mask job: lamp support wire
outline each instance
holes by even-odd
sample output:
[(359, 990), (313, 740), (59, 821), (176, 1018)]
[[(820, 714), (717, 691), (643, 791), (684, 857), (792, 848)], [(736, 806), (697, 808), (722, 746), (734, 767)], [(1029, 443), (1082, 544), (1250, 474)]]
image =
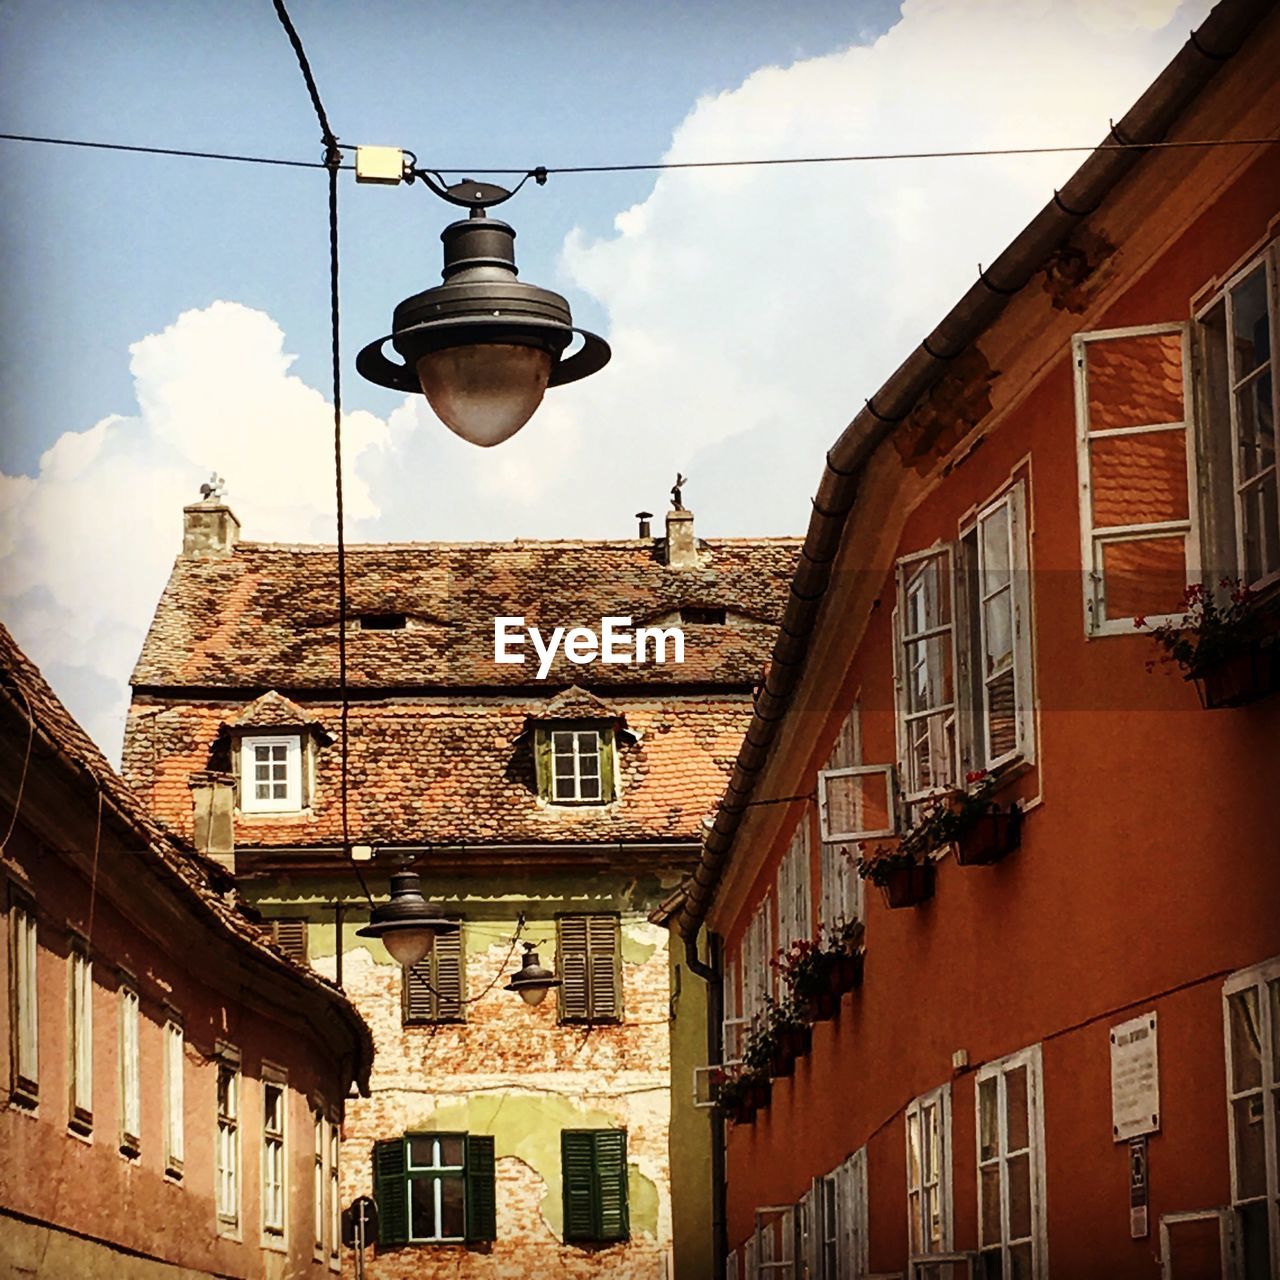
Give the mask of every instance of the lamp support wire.
[(346, 642), (348, 612), (343, 481), (339, 262), (338, 179), (342, 166), (342, 149), (331, 127), (301, 40), (282, 0), (273, 0), (275, 10), (293, 49), (317, 118), (325, 150), (324, 163), (328, 180), (328, 213), (333, 412), (338, 606), (338, 689), (340, 708), (340, 819), (344, 854), (353, 867), (367, 900), (372, 904), (372, 898), (359, 866), (351, 857), (349, 806), (349, 707)]

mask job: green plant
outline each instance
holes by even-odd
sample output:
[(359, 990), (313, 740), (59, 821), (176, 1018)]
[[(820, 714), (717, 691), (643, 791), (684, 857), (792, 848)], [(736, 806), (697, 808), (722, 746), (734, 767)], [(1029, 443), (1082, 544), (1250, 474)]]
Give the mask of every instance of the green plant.
[[(1261, 639), (1256, 617), (1252, 607), (1255, 593), (1242, 581), (1222, 578), (1218, 586), (1229, 593), (1229, 601), (1224, 607), (1206, 583), (1196, 583), (1188, 587), (1180, 604), (1182, 615), (1177, 621), (1162, 623), (1149, 629), (1149, 633), (1163, 653), (1146, 664), (1151, 672), (1158, 663), (1176, 662), (1190, 679), (1224, 660), (1249, 649)], [(1133, 625), (1140, 630), (1148, 629), (1146, 618), (1136, 617)]]
[(893, 845), (874, 845), (859, 862), (858, 871), (860, 876), (882, 887), (895, 875), (910, 867), (921, 865), (928, 855), (957, 841), (974, 828), (982, 817), (992, 811), (991, 795), (996, 783), (996, 778), (984, 769), (968, 773), (965, 788), (952, 788), (932, 799), (925, 805), (917, 822)]
[(795, 1002), (802, 1003), (813, 999), (828, 989), (831, 973), (835, 965), (837, 952), (822, 948), (816, 941), (804, 939), (794, 942), (786, 952), (781, 952), (770, 962)]

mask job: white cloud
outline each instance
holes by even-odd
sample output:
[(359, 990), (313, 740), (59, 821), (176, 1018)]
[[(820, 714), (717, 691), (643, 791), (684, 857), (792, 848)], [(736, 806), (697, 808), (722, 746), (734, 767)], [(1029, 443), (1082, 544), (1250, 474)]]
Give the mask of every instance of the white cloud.
[[(823, 452), (858, 408), (1084, 157), (1076, 155), (665, 172), (644, 201), (618, 214), (610, 237), (567, 236), (561, 270), (606, 309), (614, 362), (597, 378), (552, 392), (529, 428), (498, 450), (475, 450), (439, 427), (421, 402), (407, 402), (384, 422), (359, 412), (346, 423), (347, 507), (353, 536), (384, 538), (624, 535), (637, 508), (660, 509), (677, 466), (692, 476), (686, 495), (705, 534), (803, 532)], [(15, 631), (109, 752), (117, 749), (127, 676), (179, 539), (179, 509), (210, 469), (225, 475), (248, 538), (332, 539), (331, 410), (323, 395), (291, 376), (282, 333), (267, 315), (221, 301), (131, 348), (139, 411), (63, 435), (45, 455), (36, 479), (0, 476), (0, 606)], [(735, 90), (699, 100), (674, 134), (668, 160), (1095, 143), (1146, 87), (1209, 7), (1149, 0), (906, 0), (901, 21), (873, 44), (754, 74)]]

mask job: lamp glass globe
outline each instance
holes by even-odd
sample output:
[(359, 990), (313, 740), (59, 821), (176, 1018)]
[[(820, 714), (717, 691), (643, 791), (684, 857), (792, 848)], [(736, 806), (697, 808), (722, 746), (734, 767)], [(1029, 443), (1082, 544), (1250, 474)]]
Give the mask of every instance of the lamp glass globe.
[(536, 411), (546, 391), (552, 367), (552, 354), (539, 348), (503, 343), (483, 343), (474, 345), (453, 347), (425, 354), (416, 361), (416, 370), (424, 394), (440, 420), (460, 437), (482, 447), (497, 445), (516, 433)]
[(383, 940), (393, 959), (403, 967), (408, 968), (418, 963), (431, 952), (434, 942), (434, 931), (426, 928), (393, 929), (383, 935)]
[(530, 1006), (536, 1006), (542, 1004), (548, 993), (548, 987), (523, 987), (519, 993), (523, 1001)]

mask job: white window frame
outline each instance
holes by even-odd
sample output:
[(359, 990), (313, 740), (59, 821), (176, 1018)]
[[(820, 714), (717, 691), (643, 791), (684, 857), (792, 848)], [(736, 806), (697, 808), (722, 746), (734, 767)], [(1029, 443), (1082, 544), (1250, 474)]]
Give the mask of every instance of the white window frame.
[[(605, 753), (610, 745), (605, 734), (596, 729), (559, 728), (553, 726), (548, 729), (549, 739), (550, 783), (549, 798), (553, 804), (606, 804), (611, 797), (605, 795)], [(592, 776), (582, 773), (583, 751), (583, 739), (594, 739), (597, 770), (594, 776), (597, 788), (596, 796), (583, 796), (582, 791), (583, 780)], [(569, 758), (574, 766), (572, 775), (562, 780), (556, 768), (557, 758)], [(558, 750), (557, 739), (570, 738), (569, 750)], [(571, 784), (563, 794), (561, 788), (561, 781)]]
[[(952, 1190), (951, 1090), (948, 1083), (938, 1087), (914, 1099), (906, 1108), (904, 1128), (906, 1151), (908, 1243), (910, 1249), (913, 1231), (917, 1230), (921, 1248), (911, 1254), (912, 1258), (949, 1253), (952, 1248), (953, 1213)], [(925, 1207), (931, 1193), (936, 1199), (940, 1235), (936, 1245), (931, 1247)], [(912, 1125), (917, 1128), (919, 1149), (913, 1172)], [(925, 1153), (934, 1150), (937, 1164), (930, 1177)], [(926, 1127), (932, 1128), (937, 1141), (930, 1143)]]
[(837, 1207), (839, 1226), (838, 1275), (824, 1280), (864, 1280), (869, 1274), (869, 1218), (867, 1148), (864, 1146), (853, 1153), (832, 1173), (837, 1182)]
[[(412, 1135), (412, 1141), (427, 1141), (433, 1144), (433, 1164), (419, 1165), (412, 1162), (410, 1141), (405, 1143), (405, 1168), (407, 1173), (427, 1174), (433, 1188), (434, 1217), (438, 1233), (443, 1224), (443, 1177), (460, 1180), (465, 1190), (466, 1180), (466, 1136), (454, 1133), (422, 1133)], [(465, 1211), (462, 1236), (433, 1235), (421, 1236), (413, 1234), (413, 1201), (406, 1177), (406, 1191), (409, 1199), (408, 1212), (409, 1229), (406, 1236), (409, 1243), (426, 1243), (435, 1244), (464, 1243), (466, 1234)], [(442, 1163), (441, 1138), (458, 1138), (462, 1144), (462, 1163), (458, 1165), (446, 1165)]]
[(726, 961), (722, 1000), (723, 1004), (721, 1064), (727, 1066), (741, 1065), (745, 1040), (750, 1028), (750, 1020), (744, 1013), (744, 1000), (741, 979), (741, 958), (736, 954)]
[[(1259, 268), (1263, 270), (1269, 318), (1271, 344), (1268, 367), (1272, 378), (1272, 410), (1277, 456), (1280, 460), (1280, 239), (1274, 239), (1223, 282), (1211, 299), (1196, 312), (1197, 376), (1199, 394), (1196, 401), (1198, 450), (1202, 460), (1211, 454), (1215, 445), (1230, 455), (1229, 475), (1215, 476), (1213, 466), (1206, 468), (1213, 489), (1208, 502), (1217, 505), (1225, 496), (1231, 522), (1233, 564), (1229, 575), (1246, 579), (1243, 523), (1240, 500), (1241, 484), (1239, 461), (1237, 382), (1234, 357), (1232, 292)], [(1227, 381), (1224, 390), (1227, 401), (1227, 421), (1215, 421), (1207, 393), (1206, 328), (1210, 313), (1222, 307)], [(1274, 572), (1248, 584), (1258, 592), (1280, 581), (1280, 566)], [(1262, 365), (1241, 381), (1253, 381), (1265, 375)], [(1226, 433), (1226, 442), (1212, 439), (1215, 432)], [(1231, 490), (1228, 496), (1218, 491), (1219, 483)], [(1280, 540), (1280, 528), (1272, 528), (1272, 536)], [(1260, 477), (1254, 476), (1246, 484), (1254, 484)], [(1217, 529), (1216, 519), (1207, 526)], [(1227, 566), (1213, 566), (1226, 571)]]
[(777, 953), (784, 953), (796, 942), (813, 938), (809, 810), (806, 804), (778, 869), (776, 887), (778, 906), (778, 940)]
[(165, 1023), (163, 1044), (164, 1098), (164, 1163), (166, 1176), (181, 1178), (184, 1158), (185, 1105), (185, 1044), (183, 1024), (179, 1015), (170, 1009)]
[[(877, 765), (856, 765), (847, 767), (822, 769), (818, 773), (819, 811), (821, 838), (824, 843), (848, 843), (894, 835), (897, 830), (895, 797), (896, 793), (896, 767), (892, 764)], [(887, 800), (888, 826), (878, 829), (863, 826), (858, 819), (858, 812), (861, 808), (861, 796), (855, 803), (855, 823), (850, 831), (831, 830), (830, 819), (831, 807), (828, 786), (829, 781), (853, 777), (877, 776), (883, 777)]]
[[(303, 757), (301, 735), (247, 736), (240, 740), (240, 808), (243, 813), (269, 813), (300, 812), (303, 808)], [(257, 798), (255, 782), (256, 748), (285, 747), (285, 795), (280, 797)], [(275, 786), (274, 780), (268, 785)]]
[[(288, 1205), (288, 1124), (289, 1094), (286, 1075), (277, 1069), (264, 1068), (261, 1082), (260, 1193), (262, 1239), (265, 1247), (279, 1249), (285, 1248)], [(271, 1100), (273, 1094), (278, 1100), (278, 1114), (274, 1118)]]
[[(215, 1060), (215, 1116), (214, 1201), (218, 1234), (239, 1239), (241, 1219), (241, 1155), (240, 1146), (242, 1077), (239, 1056), (234, 1050), (225, 1047), (220, 1049)], [(227, 1084), (225, 1108), (223, 1104), (222, 1086), (224, 1071)]]
[[(924, 801), (958, 784), (960, 739), (960, 677), (956, 638), (956, 599), (955, 546), (949, 542), (939, 542), (931, 547), (899, 558), (896, 563), (896, 606), (893, 613), (894, 658), (899, 775), (903, 803), (910, 805)], [(951, 699), (942, 700), (922, 711), (909, 711), (908, 681), (913, 673), (907, 669), (908, 646), (943, 638), (950, 657)], [(907, 633), (908, 604), (914, 568), (929, 561), (943, 561), (935, 580), (944, 586), (949, 595), (948, 622)], [(916, 785), (911, 737), (915, 723), (940, 720), (943, 752), (950, 756), (941, 770), (934, 763), (934, 744), (929, 742), (930, 772), (936, 776), (929, 786)], [(945, 673), (928, 673), (941, 679)]]
[(75, 937), (71, 944), (68, 961), (70, 1104), (69, 1126), (77, 1132), (87, 1136), (93, 1129), (93, 964), (83, 940)]
[(126, 975), (121, 975), (119, 987), (119, 1047), (120, 1121), (120, 1148), (123, 1154), (137, 1155), (141, 1145), (141, 1098), (140, 1053), (141, 1017), (140, 998), (136, 984)]
[(313, 1205), (313, 1258), (318, 1261), (324, 1259), (325, 1241), (325, 1228), (327, 1220), (327, 1192), (328, 1182), (325, 1163), (327, 1139), (327, 1128), (323, 1111), (313, 1105), (311, 1112), (313, 1139), (313, 1166), (312, 1183)]
[(1219, 1228), (1220, 1252), (1220, 1280), (1237, 1280), (1240, 1266), (1235, 1216), (1230, 1209), (1211, 1209), (1200, 1211), (1178, 1212), (1162, 1215), (1159, 1222), (1159, 1254), (1162, 1280), (1176, 1280), (1174, 1265), (1176, 1261), (1174, 1254), (1170, 1228), (1183, 1223), (1216, 1220)]
[[(1223, 989), (1223, 1020), (1226, 1061), (1227, 1113), (1231, 1175), (1232, 1206), (1238, 1213), (1244, 1205), (1256, 1203), (1260, 1198), (1266, 1203), (1272, 1275), (1280, 1274), (1280, 1137), (1277, 1110), (1280, 1105), (1280, 1060), (1274, 1053), (1278, 1030), (1272, 1025), (1275, 1014), (1270, 997), (1270, 986), (1280, 983), (1280, 960), (1280, 956), (1235, 973), (1226, 980)], [(1258, 991), (1259, 1023), (1259, 1087), (1237, 1090), (1233, 1088), (1233, 1072), (1230, 999), (1252, 988)], [(1264, 1196), (1240, 1197), (1238, 1183), (1237, 1140), (1234, 1118), (1237, 1104), (1256, 1094), (1259, 1099), (1263, 1132), (1266, 1187)]]
[(762, 1025), (767, 1014), (766, 995), (773, 995), (773, 971), (770, 962), (774, 955), (771, 895), (766, 895), (752, 915), (744, 935), (741, 954), (743, 999), (740, 1013), (750, 1030), (754, 1030)]
[[(1133, 616), (1107, 616), (1103, 575), (1103, 547), (1125, 541), (1144, 541), (1184, 535), (1186, 582), (1189, 586), (1196, 578), (1200, 561), (1196, 446), (1193, 433), (1194, 393), (1189, 321), (1176, 322), (1078, 333), (1072, 339), (1075, 391), (1085, 631), (1087, 636), (1133, 634)], [(1188, 519), (1096, 528), (1093, 524), (1091, 474), (1089, 449), (1090, 441), (1180, 429), (1184, 431), (1188, 492)], [(1093, 343), (1176, 333), (1182, 335), (1183, 417), (1180, 421), (1094, 430), (1089, 429), (1086, 348)], [(1147, 615), (1147, 621), (1154, 624), (1175, 619), (1177, 614)]]
[[(969, 587), (957, 593), (966, 627), (966, 643), (960, 646), (961, 686), (972, 705), (967, 708), (961, 752), (966, 767), (994, 771), (1018, 761), (1035, 762), (1034, 707), (1034, 672), (1029, 527), (1026, 481), (1018, 478), (989, 499), (961, 529), (961, 547), (971, 539), (974, 544), (972, 574), (962, 575), (977, 591), (971, 599)], [(986, 674), (987, 620), (986, 602), (1004, 590), (1008, 591), (1010, 612), (1011, 666), (1014, 688), (1015, 743), (1009, 750), (996, 756), (991, 749), (988, 692), (991, 681)], [(982, 536), (984, 522), (993, 518), (1002, 508), (1006, 509), (1009, 546), (1009, 579), (1007, 587), (988, 594), (985, 583), (985, 543)], [(976, 652), (967, 639), (976, 631)]]
[[(1008, 1151), (1006, 1075), (1020, 1067), (1025, 1067), (1027, 1076), (1029, 1189), (1031, 1222), (1032, 1280), (1048, 1280), (1048, 1258), (1046, 1219), (1043, 1077), (1041, 1046), (1037, 1044), (982, 1066), (976, 1074), (974, 1093), (975, 1113), (975, 1154), (977, 1166), (977, 1192), (979, 1255), (995, 1246), (1001, 1251), (1001, 1274), (1010, 1275), (1009, 1250), (1015, 1242), (1009, 1239), (1009, 1181), (1007, 1170), (1010, 1157), (1022, 1153)], [(1001, 1237), (999, 1243), (982, 1240), (982, 1172), (984, 1164), (999, 1167)], [(996, 1080), (997, 1148), (995, 1157), (984, 1161), (982, 1157), (982, 1083), (990, 1078)]]
[[(847, 846), (860, 838), (873, 838), (869, 835), (832, 833), (825, 778), (840, 776), (843, 770), (856, 770), (862, 766), (861, 713), (860, 700), (856, 699), (842, 723), (823, 770), (818, 772), (817, 785), (819, 802), (820, 856), (820, 884), (819, 925), (827, 930), (863, 917), (862, 879), (856, 874)], [(889, 765), (885, 784), (888, 789), (889, 814), (895, 829), (897, 815), (896, 770)], [(855, 824), (861, 826), (861, 806), (855, 802)], [(872, 766), (880, 770), (886, 766)]]
[(759, 1280), (796, 1280), (795, 1273), (796, 1254), (795, 1245), (795, 1206), (767, 1206), (755, 1210), (756, 1268)]
[(24, 899), (11, 898), (9, 908), (10, 925), (9, 940), (11, 1034), (11, 1089), (16, 1100), (32, 1105), (37, 1101), (39, 1086), (39, 996), (38, 973), (38, 924), (34, 907)]
[(342, 1208), (340, 1190), (341, 1131), (338, 1122), (330, 1120), (328, 1128), (329, 1232), (329, 1268), (335, 1272), (340, 1271), (341, 1247), (341, 1220)]

